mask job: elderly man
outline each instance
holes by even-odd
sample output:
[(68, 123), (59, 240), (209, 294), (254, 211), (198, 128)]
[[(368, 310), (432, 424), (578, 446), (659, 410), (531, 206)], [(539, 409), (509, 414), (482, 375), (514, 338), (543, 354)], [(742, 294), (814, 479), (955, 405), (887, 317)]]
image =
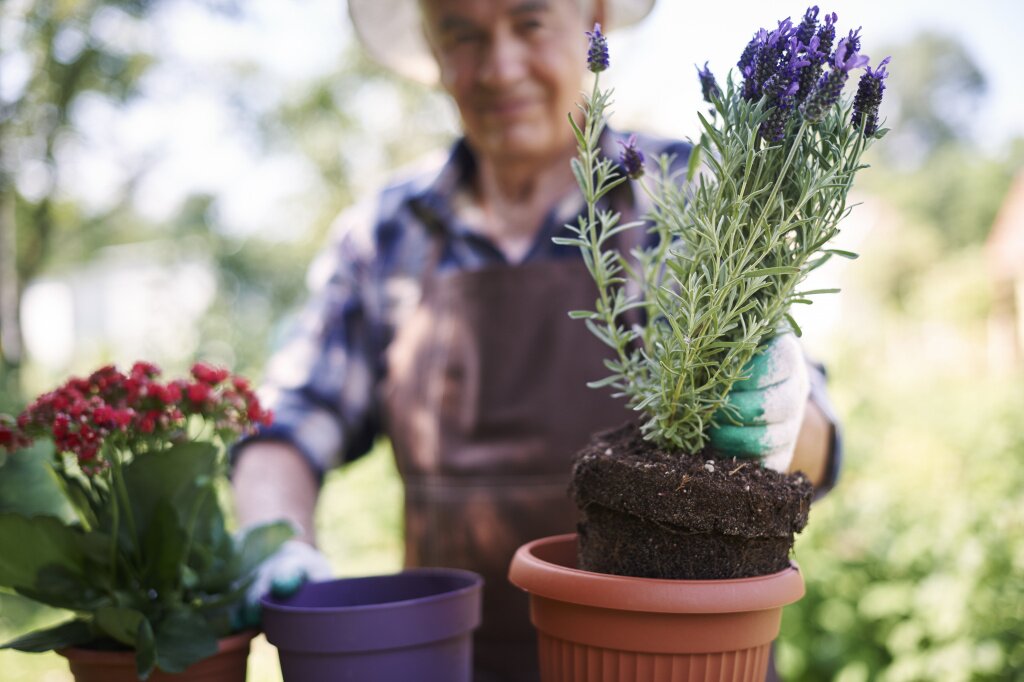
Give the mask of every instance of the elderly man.
[[(264, 565), (258, 591), (329, 574), (325, 559), (313, 548), (313, 512), (323, 471), (366, 453), (377, 434), (389, 435), (405, 488), (406, 564), (464, 567), (485, 575), (484, 618), (475, 643), (477, 680), (535, 680), (535, 647), (524, 598), (504, 577), (514, 549), (531, 538), (574, 530), (575, 512), (566, 494), (571, 456), (593, 433), (630, 418), (623, 405), (584, 384), (602, 374), (606, 348), (565, 312), (592, 306), (596, 291), (577, 250), (552, 243), (583, 208), (570, 166), (576, 143), (566, 117), (576, 106), (586, 73), (586, 31), (599, 21), (612, 30), (643, 18), (654, 0), (350, 0), (350, 13), (362, 43), (376, 59), (405, 75), (437, 80), (458, 106), (464, 132), (441, 167), (394, 184), (340, 217), (334, 240), (311, 269), (318, 286), (293, 337), (271, 361), (266, 382), (276, 423), (236, 448), (234, 484), (242, 524), (282, 517), (295, 521), (304, 533)], [(828, 487), (835, 477), (834, 435), (825, 402), (812, 396), (789, 405), (792, 415), (804, 415), (792, 468), (805, 471), (817, 486)], [(645, 214), (644, 195), (626, 183), (607, 198), (625, 220)], [(646, 154), (670, 153), (685, 161), (689, 148), (684, 143), (641, 138)], [(609, 131), (602, 143), (611, 153), (621, 136)]]

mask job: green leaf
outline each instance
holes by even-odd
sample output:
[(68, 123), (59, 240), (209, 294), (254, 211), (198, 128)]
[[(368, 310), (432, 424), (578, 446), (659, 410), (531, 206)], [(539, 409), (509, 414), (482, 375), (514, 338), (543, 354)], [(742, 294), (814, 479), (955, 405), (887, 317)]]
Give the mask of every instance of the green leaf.
[(137, 677), (141, 680), (146, 680), (155, 668), (157, 661), (156, 644), (152, 627), (149, 621), (144, 618), (139, 623), (136, 638), (136, 659)]
[(246, 576), (268, 557), (278, 550), (283, 543), (295, 535), (294, 527), (287, 522), (280, 521), (254, 527), (248, 530), (241, 539), (240, 560), (240, 576)]
[(828, 288), (822, 289), (811, 290), (799, 292), (794, 295), (798, 296), (806, 296), (822, 294), (831, 294), (840, 293), (841, 289), (837, 288)]
[(603, 388), (612, 384), (621, 379), (621, 377), (617, 375), (613, 375), (600, 380), (587, 382), (587, 387), (593, 389)]
[(62, 491), (52, 467), (53, 445), (47, 441), (40, 441), (29, 447), (11, 454), (0, 466), (0, 512), (15, 512), (26, 516), (45, 515), (57, 517), (67, 521), (73, 520), (74, 513)]
[(203, 497), (209, 495), (209, 483), (218, 475), (217, 449), (210, 443), (187, 443), (157, 452), (144, 453), (135, 457), (124, 469), (125, 484), (131, 495), (131, 505), (139, 533), (143, 538), (161, 500), (169, 502), (175, 510), (182, 526), (186, 527), (195, 504)]
[(86, 621), (74, 619), (49, 628), (38, 630), (21, 636), (0, 645), (0, 649), (14, 649), (19, 651), (36, 653), (54, 650), (66, 647), (84, 644), (96, 638), (92, 629)]
[(843, 250), (835, 249), (827, 249), (825, 253), (838, 256), (852, 260), (859, 258), (859, 254), (852, 252)]
[(162, 620), (156, 630), (156, 663), (161, 670), (171, 673), (180, 673), (192, 664), (215, 654), (218, 648), (217, 639), (204, 617), (194, 612), (178, 610)]
[(784, 317), (787, 321), (791, 327), (794, 333), (798, 337), (802, 337), (802, 330), (793, 317), (789, 313), (785, 313)]
[(568, 116), (569, 121), (577, 141), (580, 147), (586, 147), (586, 140), (583, 131), (581, 131), (571, 112)]
[(138, 638), (140, 623), (145, 620), (145, 616), (139, 611), (131, 608), (110, 606), (98, 609), (95, 614), (95, 622), (97, 627), (114, 639), (122, 643), (135, 648)]
[(748, 279), (778, 275), (792, 275), (799, 274), (800, 270), (794, 266), (775, 266), (773, 267), (764, 268), (748, 271), (743, 273), (742, 277)]
[(571, 160), (571, 169), (581, 190), (585, 193), (588, 185), (586, 178), (587, 175), (581, 163), (576, 157)]
[(167, 499), (159, 501), (149, 525), (144, 529), (141, 549), (144, 563), (142, 573), (144, 586), (156, 590), (162, 600), (166, 602), (167, 594), (180, 588), (180, 569), (185, 560), (187, 538), (185, 530), (179, 521), (178, 514)]
[(594, 312), (585, 310), (572, 310), (574, 311), (569, 311), (568, 316), (572, 319), (597, 319), (598, 315)]
[(2, 513), (0, 517), (0, 585), (16, 589), (24, 588), (31, 589), (36, 586), (37, 577), (43, 569), (52, 566), (62, 569), (70, 575), (81, 577), (85, 569), (85, 557), (81, 547), (82, 531), (76, 527), (67, 525), (55, 517), (47, 516), (27, 517), (11, 513)]
[(701, 165), (702, 152), (702, 148), (700, 145), (696, 145), (692, 148), (688, 162), (687, 175), (687, 181), (690, 182), (695, 178)]

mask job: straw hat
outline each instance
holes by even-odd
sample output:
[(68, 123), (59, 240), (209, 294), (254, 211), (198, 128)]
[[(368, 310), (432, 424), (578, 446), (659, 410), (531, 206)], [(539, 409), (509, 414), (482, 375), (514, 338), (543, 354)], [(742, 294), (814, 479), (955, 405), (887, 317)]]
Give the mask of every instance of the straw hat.
[[(374, 60), (403, 76), (424, 83), (436, 83), (438, 79), (438, 69), (422, 33), (419, 0), (348, 0), (349, 13), (358, 38)], [(654, 5), (655, 0), (604, 0), (605, 12), (603, 28), (608, 31), (632, 25), (646, 16)]]

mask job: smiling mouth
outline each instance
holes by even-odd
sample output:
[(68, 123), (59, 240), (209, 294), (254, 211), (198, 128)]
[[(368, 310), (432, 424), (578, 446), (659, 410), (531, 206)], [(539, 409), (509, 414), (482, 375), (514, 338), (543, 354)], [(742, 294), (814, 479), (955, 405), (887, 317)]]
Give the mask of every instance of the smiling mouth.
[(483, 114), (500, 118), (516, 117), (534, 106), (536, 102), (526, 99), (518, 99), (486, 103), (482, 108)]

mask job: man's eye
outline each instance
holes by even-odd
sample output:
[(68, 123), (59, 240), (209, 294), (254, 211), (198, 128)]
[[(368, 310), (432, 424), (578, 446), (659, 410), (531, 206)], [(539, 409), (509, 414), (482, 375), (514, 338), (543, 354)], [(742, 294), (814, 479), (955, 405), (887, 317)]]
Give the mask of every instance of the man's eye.
[(529, 33), (543, 28), (543, 25), (541, 21), (536, 19), (522, 20), (517, 25), (518, 30), (523, 33)]
[(464, 45), (475, 44), (481, 40), (481, 34), (474, 32), (458, 32), (451, 36), (452, 43), (456, 45)]

